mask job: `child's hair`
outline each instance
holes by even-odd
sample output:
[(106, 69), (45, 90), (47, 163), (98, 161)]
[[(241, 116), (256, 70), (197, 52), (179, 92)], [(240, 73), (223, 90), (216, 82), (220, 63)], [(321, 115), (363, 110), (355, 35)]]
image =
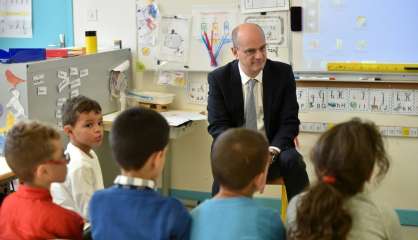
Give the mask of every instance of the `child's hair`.
[(148, 158), (155, 152), (162, 150), (167, 146), (169, 138), (169, 126), (165, 118), (155, 111), (150, 109), (136, 107), (127, 110), (121, 113), (114, 121), (110, 135), (110, 144), (112, 149), (113, 157), (123, 170), (137, 170), (142, 168), (145, 164)]
[(242, 128), (236, 128), (234, 129), (230, 129), (221, 134), (216, 140), (213, 146), (211, 157), (212, 172), (215, 179), (221, 185), (231, 190), (243, 190), (254, 178), (256, 176), (264, 171), (269, 157), (268, 144), (264, 136), (255, 131)]
[(92, 111), (96, 113), (101, 113), (102, 110), (100, 104), (96, 101), (84, 96), (80, 95), (76, 97), (68, 100), (67, 100), (63, 106), (62, 111), (62, 122), (64, 126), (69, 125), (74, 126), (78, 119), (79, 114), (84, 113), (88, 113)]
[(61, 135), (53, 128), (38, 122), (33, 121), (31, 122), (19, 122), (8, 131), (5, 144), (5, 155), (7, 163), (20, 180), (24, 182), (33, 182), (34, 171), (37, 166), (52, 156), (55, 150), (55, 149), (51, 140), (59, 140)]
[(302, 195), (297, 207), (296, 227), (288, 231), (290, 239), (307, 240), (323, 240), (346, 239), (352, 225), (352, 219), (348, 211), (343, 207), (346, 200), (356, 194), (362, 192), (366, 181), (370, 180), (375, 166), (379, 167), (376, 177), (380, 181), (387, 172), (390, 165), (388, 157), (386, 153), (381, 135), (375, 124), (371, 122), (362, 122), (359, 118), (355, 118), (347, 122), (340, 123), (323, 134), (315, 145), (311, 153), (311, 160), (314, 166), (318, 181), (308, 189), (306, 193)]

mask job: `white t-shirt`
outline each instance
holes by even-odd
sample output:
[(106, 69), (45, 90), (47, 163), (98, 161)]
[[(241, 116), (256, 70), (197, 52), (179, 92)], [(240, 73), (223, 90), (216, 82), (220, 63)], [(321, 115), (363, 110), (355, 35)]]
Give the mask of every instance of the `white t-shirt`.
[(55, 203), (63, 207), (74, 211), (80, 214), (83, 218), (88, 220), (88, 206), (90, 199), (94, 192), (104, 188), (102, 174), (98, 158), (94, 151), (90, 150), (91, 157), (75, 146), (71, 142), (67, 146), (66, 153), (70, 154), (70, 161), (68, 165), (68, 170), (65, 182), (61, 183), (53, 183), (51, 186), (51, 194)]
[[(367, 193), (359, 193), (347, 200), (345, 207), (346, 206), (350, 213), (352, 218), (352, 227), (348, 235), (347, 240), (398, 240), (403, 239), (399, 219), (394, 210), (383, 205), (377, 204), (375, 200)], [(296, 219), (297, 207), (300, 201), (301, 193), (292, 199), (288, 206), (286, 225), (287, 229), (294, 228)]]

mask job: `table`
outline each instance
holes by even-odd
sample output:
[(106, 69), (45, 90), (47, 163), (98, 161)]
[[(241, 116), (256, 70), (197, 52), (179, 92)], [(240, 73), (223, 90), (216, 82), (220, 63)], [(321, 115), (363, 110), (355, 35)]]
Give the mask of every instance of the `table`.
[[(170, 195), (171, 179), (171, 168), (172, 160), (171, 145), (172, 147), (171, 140), (179, 138), (193, 131), (196, 127), (198, 121), (206, 120), (206, 116), (196, 112), (182, 111), (168, 111), (160, 113), (166, 118), (170, 126), (170, 133), (168, 147), (165, 164), (162, 174), (162, 182), (161, 189), (163, 195), (168, 196)], [(113, 113), (107, 114), (103, 116), (103, 122), (104, 130), (110, 132), (112, 124), (114, 120), (120, 113), (119, 111)], [(183, 120), (179, 118), (185, 118)]]

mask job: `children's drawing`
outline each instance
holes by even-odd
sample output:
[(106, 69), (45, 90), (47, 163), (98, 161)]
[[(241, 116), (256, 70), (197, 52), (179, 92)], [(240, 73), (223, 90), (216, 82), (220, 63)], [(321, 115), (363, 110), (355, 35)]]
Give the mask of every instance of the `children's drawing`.
[(138, 53), (139, 55), (148, 56), (154, 51), (157, 44), (157, 39), (159, 22), (160, 18), (160, 12), (158, 7), (154, 0), (138, 0), (136, 4), (137, 39), (138, 49), (139, 49)]
[(17, 84), (24, 82), (26, 81), (22, 79), (15, 75), (12, 71), (8, 69), (8, 70), (5, 71), (5, 75), (7, 80), (12, 86), (14, 88), (16, 88)]
[(172, 52), (178, 55), (179, 55), (183, 54), (184, 48), (183, 50), (183, 45), (182, 47), (184, 41), (183, 37), (179, 34), (175, 32), (175, 29), (171, 29), (171, 32), (165, 36), (164, 42), (163, 46), (171, 50)]
[(231, 5), (213, 5), (209, 6), (201, 5), (196, 5), (192, 7), (193, 22), (194, 20), (193, 29), (193, 37), (200, 40), (202, 32), (206, 32), (208, 34), (212, 35), (211, 40), (211, 44), (215, 45), (220, 42), (223, 36), (226, 36), (229, 41), (230, 39), (230, 35), (232, 31), (233, 27), (237, 25), (237, 11), (235, 6)]
[(157, 83), (160, 85), (168, 85), (180, 87), (184, 87), (186, 85), (187, 73), (188, 72), (182, 71), (174, 71), (162, 70), (158, 72), (158, 76)]
[(20, 102), (20, 100), (19, 102), (20, 92), (15, 88), (11, 88), (10, 91), (12, 95), (12, 97), (11, 97), (6, 105), (6, 108), (10, 110), (13, 114), (16, 119), (19, 120), (23, 120), (25, 117), (25, 113), (24, 108)]
[(188, 49), (189, 45), (189, 40), (190, 36), (189, 34), (190, 22), (189, 18), (174, 16), (163, 16), (161, 22), (161, 38), (159, 51), (158, 55), (158, 59), (168, 61), (185, 63), (187, 60)]
[(189, 79), (187, 82), (187, 98), (188, 102), (198, 104), (204, 105), (207, 104), (208, 90), (208, 85), (206, 81), (197, 80), (193, 80)]

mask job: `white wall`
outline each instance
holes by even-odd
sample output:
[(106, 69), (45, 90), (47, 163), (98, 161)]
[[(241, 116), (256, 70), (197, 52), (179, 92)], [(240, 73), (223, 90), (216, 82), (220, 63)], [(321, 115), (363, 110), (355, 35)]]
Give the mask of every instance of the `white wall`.
[[(125, 47), (130, 47), (135, 51), (135, 25), (135, 0), (116, 1), (106, 0), (74, 0), (74, 23), (75, 41), (78, 46), (84, 42), (84, 30), (98, 30), (99, 46), (111, 46), (114, 39), (121, 39)], [(377, 197), (395, 208), (418, 209), (418, 192), (415, 184), (418, 180), (418, 139), (408, 138), (386, 138), (387, 148), (392, 160), (391, 170), (376, 192)], [(197, 130), (182, 138), (175, 140), (172, 145), (173, 164), (172, 175), (173, 188), (209, 192), (212, 181), (209, 162), (209, 156), (211, 139), (206, 130), (207, 123), (201, 123)], [(315, 122), (340, 122), (356, 116), (373, 120), (379, 125), (397, 125), (418, 127), (417, 117), (411, 116), (402, 116), (379, 114), (337, 113), (300, 113), (300, 121)], [(206, 106), (191, 104), (186, 102), (184, 89), (158, 86), (154, 83), (154, 72), (137, 73), (135, 87), (142, 90), (154, 90), (172, 92), (176, 94), (175, 102), (172, 107), (202, 111), (206, 109)], [(301, 145), (301, 151), (307, 161), (310, 178), (314, 179), (309, 161), (309, 152), (319, 135), (307, 133), (300, 133), (299, 138)], [(189, 9), (181, 8), (187, 0), (178, 1), (160, 0), (160, 5), (163, 12), (179, 11), (175, 14), (182, 14), (187, 13)], [(88, 22), (86, 19), (88, 9), (98, 9), (98, 22)], [(404, 228), (406, 234), (412, 238), (417, 236), (418, 228)], [(206, 81), (206, 73), (189, 73), (191, 78)], [(188, 1), (193, 4), (212, 3), (212, 1)], [(214, 3), (223, 3), (218, 0)]]
[[(135, 12), (136, 5), (134, 0), (123, 0), (119, 1), (109, 0), (73, 0), (74, 41), (76, 46), (84, 46), (84, 37), (85, 31), (93, 30), (97, 31), (98, 45), (99, 49), (105, 49), (112, 48), (114, 40), (122, 40), (123, 47), (130, 48), (135, 51), (136, 49)], [(97, 11), (97, 21), (89, 21), (87, 13), (91, 11)]]

